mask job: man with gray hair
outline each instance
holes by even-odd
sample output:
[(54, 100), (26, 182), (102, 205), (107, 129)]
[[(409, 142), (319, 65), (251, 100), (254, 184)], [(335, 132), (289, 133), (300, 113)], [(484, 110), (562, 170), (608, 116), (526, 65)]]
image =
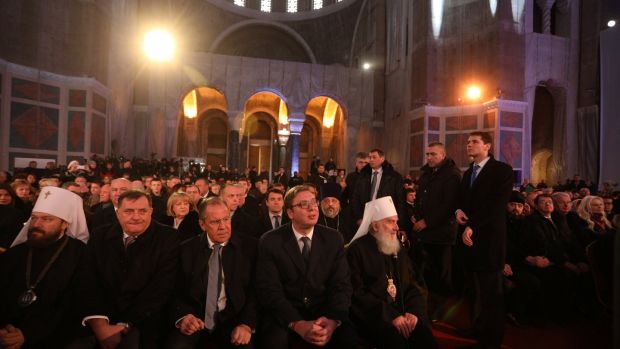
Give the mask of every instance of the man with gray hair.
[(110, 186), (110, 200), (113, 205), (100, 209), (92, 218), (89, 225), (90, 230), (94, 230), (99, 227), (111, 224), (118, 222), (116, 212), (118, 208), (118, 200), (121, 194), (131, 189), (131, 182), (124, 178), (118, 178), (111, 181)]
[(358, 333), (366, 335), (366, 339), (380, 348), (437, 348), (426, 314), (426, 308), (422, 287), (416, 283), (414, 270), (411, 260), (398, 239), (398, 215), (391, 197), (387, 196), (366, 203), (362, 222), (347, 251), (347, 257), (351, 271), (353, 291), (351, 310), (352, 320), (358, 328)]

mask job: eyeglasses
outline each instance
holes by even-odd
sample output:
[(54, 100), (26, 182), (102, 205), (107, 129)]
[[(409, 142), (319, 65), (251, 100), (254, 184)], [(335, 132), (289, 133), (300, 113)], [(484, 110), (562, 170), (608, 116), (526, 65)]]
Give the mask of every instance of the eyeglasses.
[(303, 200), (298, 203), (290, 206), (293, 207), (299, 207), (303, 209), (318, 207), (319, 203), (316, 199), (312, 199), (314, 200)]
[(216, 226), (218, 226), (219, 227), (222, 223), (227, 224), (229, 224), (231, 220), (231, 218), (229, 217), (225, 217), (225, 218), (214, 220), (207, 221), (207, 225), (208, 224), (215, 227)]

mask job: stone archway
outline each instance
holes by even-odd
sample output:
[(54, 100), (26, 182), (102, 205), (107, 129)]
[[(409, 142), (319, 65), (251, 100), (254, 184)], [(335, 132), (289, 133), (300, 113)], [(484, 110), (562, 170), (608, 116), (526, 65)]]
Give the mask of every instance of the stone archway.
[(315, 155), (320, 156), (321, 162), (325, 162), (332, 158), (339, 167), (346, 167), (345, 148), (345, 111), (342, 105), (338, 101), (331, 97), (325, 96), (318, 96), (313, 98), (308, 102), (305, 114), (308, 118), (314, 120), (317, 128), (317, 133), (318, 139), (316, 140)]

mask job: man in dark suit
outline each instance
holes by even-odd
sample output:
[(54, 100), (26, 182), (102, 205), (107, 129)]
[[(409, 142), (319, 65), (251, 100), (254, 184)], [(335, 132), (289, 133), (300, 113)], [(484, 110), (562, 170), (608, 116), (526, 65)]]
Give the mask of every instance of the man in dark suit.
[(273, 179), (273, 183), (280, 183), (287, 187), (288, 184), (288, 176), (286, 175), (284, 167), (280, 167)]
[(240, 184), (225, 184), (220, 191), (220, 196), (225, 202), (231, 212), (232, 228), (234, 234), (240, 234), (250, 236), (255, 238), (259, 238), (257, 219), (253, 217), (242, 209), (241, 208), (243, 197), (245, 194), (245, 190)]
[[(427, 163), (422, 167), (418, 190), (415, 198), (414, 213), (415, 221), (408, 220), (413, 223), (410, 233), (413, 241), (420, 243), (426, 257), (421, 268), (430, 291), (433, 292), (432, 297), (434, 303), (442, 303), (435, 295), (446, 297), (450, 295), (452, 290), (452, 248), (456, 240), (457, 227), (454, 216), (459, 187), (461, 179), (460, 172), (453, 160), (447, 157), (444, 144), (436, 142), (428, 145), (426, 152)], [(432, 304), (434, 308), (438, 304)]]
[(405, 199), (404, 195), (403, 178), (385, 158), (384, 152), (379, 149), (374, 149), (369, 152), (369, 163), (361, 170), (354, 189), (351, 203), (353, 219), (359, 224), (362, 218), (366, 202), (386, 196), (391, 196), (395, 204), (401, 222), (405, 220), (404, 205)]
[(499, 348), (502, 342), (504, 321), (502, 275), (505, 262), (506, 230), (506, 220), (505, 209), (511, 194), (514, 177), (511, 166), (496, 160), (490, 154), (492, 143), (491, 135), (484, 132), (471, 132), (467, 142), (467, 153), (474, 161), (461, 180), (456, 218), (458, 224), (465, 226), (462, 234), (463, 254), (466, 271), (471, 272), (475, 293), (475, 310), (473, 335), (479, 338), (479, 348)]
[(92, 235), (87, 246), (86, 257), (80, 273), (79, 297), (77, 303), (77, 307), (82, 318), (82, 325), (89, 329), (85, 335), (74, 342), (72, 348), (93, 348), (97, 343), (104, 348), (114, 348), (122, 344), (124, 348), (157, 347), (165, 320), (162, 309), (169, 299), (174, 287), (178, 266), (178, 237), (173, 228), (158, 223), (151, 218), (152, 210), (150, 198), (146, 193), (132, 190), (124, 193), (118, 199), (118, 223), (102, 227)]
[(131, 182), (124, 178), (118, 178), (111, 181), (110, 186), (110, 200), (113, 204), (105, 207), (96, 213), (92, 218), (88, 229), (93, 232), (100, 227), (118, 222), (116, 211), (118, 207), (118, 201), (121, 194), (131, 189)]
[(349, 271), (345, 256), (342, 237), (334, 230), (317, 225), (318, 215), (318, 202), (308, 186), (301, 185), (289, 190), (285, 198), (285, 207), (291, 223), (263, 235), (259, 243), (258, 261), (256, 275), (257, 296), (264, 309), (264, 316), (261, 328), (262, 343), (264, 348), (289, 348), (289, 341), (302, 339), (311, 344), (336, 348), (356, 348), (357, 337), (348, 317), (352, 291)]
[(341, 203), (344, 207), (349, 205), (359, 176), (361, 171), (368, 163), (368, 154), (365, 152), (358, 152), (356, 155), (355, 171), (348, 173), (345, 180), (346, 186), (342, 194), (342, 198)]
[(261, 235), (268, 231), (279, 228), (282, 225), (290, 222), (289, 216), (284, 214), (284, 192), (273, 188), (268, 190), (265, 202), (266, 212), (263, 212), (260, 217), (260, 233)]
[(206, 233), (182, 244), (180, 248), (180, 268), (175, 295), (172, 302), (172, 321), (176, 328), (169, 337), (167, 348), (191, 348), (202, 347), (209, 342), (216, 342), (219, 348), (253, 348), (252, 335), (256, 327), (257, 318), (256, 299), (254, 291), (253, 274), (256, 257), (256, 241), (252, 239), (243, 239), (238, 236), (231, 236), (230, 212), (224, 201), (219, 198), (209, 198), (200, 207), (200, 226)]

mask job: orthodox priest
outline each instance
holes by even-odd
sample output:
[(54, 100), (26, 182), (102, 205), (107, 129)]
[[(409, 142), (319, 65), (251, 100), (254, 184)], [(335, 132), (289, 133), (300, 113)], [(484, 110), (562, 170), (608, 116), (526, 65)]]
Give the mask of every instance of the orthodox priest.
[(366, 203), (362, 222), (347, 250), (347, 258), (350, 266), (353, 291), (351, 317), (360, 334), (365, 334), (366, 339), (379, 348), (437, 348), (426, 314), (426, 306), (423, 290), (415, 281), (412, 263), (397, 237), (398, 229), (398, 214), (391, 197), (387, 196)]
[(321, 198), (318, 224), (337, 230), (342, 236), (345, 244), (349, 242), (353, 236), (354, 232), (354, 224), (348, 209), (341, 209), (341, 194), (342, 188), (338, 183), (332, 182), (324, 183), (320, 188), (320, 196)]
[(77, 195), (65, 189), (49, 186), (43, 189), (34, 207), (30, 217), (14, 241), (11, 248), (0, 256), (0, 325), (0, 348), (50, 348), (63, 346), (61, 339), (67, 337), (72, 327), (66, 325), (71, 322), (68, 310), (74, 297), (76, 268), (80, 263), (89, 234), (83, 209), (82, 199)]

